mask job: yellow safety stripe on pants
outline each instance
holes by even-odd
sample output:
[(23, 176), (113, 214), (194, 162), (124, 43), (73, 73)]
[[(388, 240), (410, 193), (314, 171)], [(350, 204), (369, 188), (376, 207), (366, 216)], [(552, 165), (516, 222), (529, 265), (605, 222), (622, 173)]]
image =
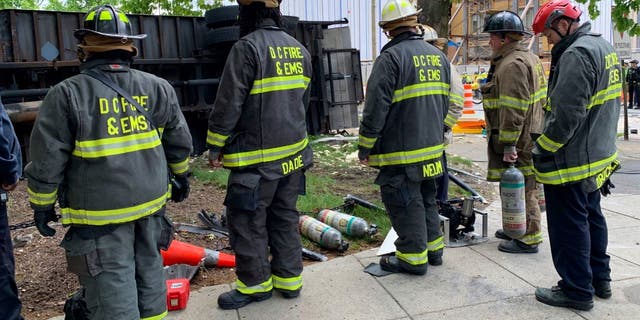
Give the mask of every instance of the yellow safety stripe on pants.
[(207, 138), (206, 143), (210, 145), (219, 146), (217, 147), (222, 147), (224, 146), (226, 141), (229, 137), (229, 135), (224, 135), (216, 133), (213, 132), (208, 130), (207, 133)]
[(156, 147), (161, 146), (161, 142), (155, 129), (147, 132), (139, 133), (125, 136), (75, 142), (75, 147), (72, 153), (75, 156), (82, 158), (97, 158), (124, 154), (148, 149), (152, 149)]
[(160, 314), (155, 316), (139, 318), (142, 320), (158, 320), (163, 319), (168, 315), (168, 311), (166, 309), (164, 312)]
[(621, 82), (608, 87), (605, 89), (598, 92), (592, 97), (587, 109), (588, 110), (592, 108), (603, 104), (608, 101), (612, 100), (619, 99), (621, 95), (622, 86)]
[(555, 152), (565, 144), (563, 144), (559, 143), (552, 140), (548, 137), (546, 135), (542, 134), (537, 140), (536, 142), (540, 145), (541, 148), (549, 152), (555, 153), (553, 152)]
[(483, 108), (486, 110), (498, 109), (499, 108), (498, 99), (492, 98), (486, 98), (482, 100), (483, 106)]
[(188, 171), (189, 167), (189, 158), (187, 157), (186, 159), (177, 163), (169, 163), (169, 167), (170, 167), (172, 173), (178, 175), (182, 174)]
[(28, 188), (29, 202), (35, 205), (40, 206), (44, 206), (53, 205), (55, 202), (57, 198), (57, 193), (58, 189), (56, 188), (53, 192), (49, 193), (39, 193), (34, 191), (30, 188)]
[(305, 149), (308, 144), (308, 139), (306, 136), (300, 141), (292, 144), (279, 147), (231, 154), (224, 154), (223, 159), (223, 165), (227, 167), (239, 167), (279, 160), (293, 155)]
[[(493, 181), (497, 181), (500, 180), (502, 175), (507, 168), (493, 168), (488, 170), (487, 176), (487, 180)], [(522, 175), (529, 176), (534, 175), (533, 166), (520, 166), (516, 167), (524, 174)]]
[(369, 158), (369, 165), (374, 166), (381, 166), (396, 165), (416, 163), (434, 159), (440, 157), (444, 148), (444, 144), (438, 144), (440, 145), (409, 151), (402, 151), (384, 154), (372, 154)]
[(457, 94), (450, 92), (449, 95), (450, 99), (450, 103), (460, 106), (461, 106), (464, 104), (464, 100), (462, 95)]
[(391, 103), (395, 103), (412, 98), (430, 95), (442, 95), (449, 96), (449, 84), (442, 82), (426, 82), (407, 86), (401, 89), (395, 90), (393, 98)]
[(248, 286), (238, 279), (236, 281), (236, 289), (240, 292), (244, 294), (250, 294), (263, 293), (272, 291), (273, 287), (273, 284), (272, 277), (268, 277), (270, 278), (264, 282), (257, 285), (252, 286)]
[(541, 232), (538, 232), (538, 233), (526, 235), (524, 236), (520, 239), (518, 240), (528, 245), (533, 245), (541, 243), (543, 241)]
[(358, 146), (370, 149), (373, 148), (374, 145), (377, 140), (378, 139), (374, 137), (372, 138), (367, 137), (361, 134), (360, 133), (359, 138)]
[(501, 106), (508, 108), (510, 108), (522, 111), (527, 111), (529, 106), (531, 103), (533, 96), (532, 96), (528, 99), (521, 99), (509, 96), (503, 95), (501, 95), (499, 99), (500, 101)]
[(290, 277), (289, 278), (279, 277), (275, 275), (272, 275), (273, 281), (273, 287), (279, 289), (293, 291), (300, 289), (302, 286), (302, 276)]
[(580, 181), (598, 174), (608, 167), (612, 162), (616, 160), (618, 154), (616, 151), (613, 155), (602, 160), (576, 167), (569, 168), (548, 172), (541, 172), (534, 168), (534, 173), (535, 171), (537, 181), (544, 184), (557, 185)]
[(92, 225), (96, 226), (119, 223), (123, 223), (135, 220), (154, 213), (161, 209), (166, 203), (168, 197), (170, 197), (170, 192), (168, 191), (161, 196), (148, 202), (146, 202), (135, 206), (115, 209), (103, 210), (94, 210), (65, 208), (61, 208), (62, 224), (71, 224)]
[(515, 131), (499, 130), (499, 139), (500, 143), (506, 144), (518, 142), (517, 141), (521, 133), (520, 131)]
[(445, 244), (444, 246), (443, 236), (441, 236), (432, 241), (427, 243), (427, 248), (428, 252), (434, 252), (444, 248)]
[(428, 258), (427, 255), (428, 251), (426, 248), (423, 252), (417, 253), (403, 253), (397, 250), (396, 250), (395, 254), (396, 258), (405, 262), (413, 266), (418, 265), (426, 264), (428, 262)]
[(281, 91), (295, 89), (306, 89), (311, 79), (302, 75), (293, 75), (291, 76), (285, 76), (266, 78), (254, 81), (252, 88), (250, 92), (251, 95), (264, 93), (276, 91)]
[(445, 125), (450, 128), (453, 128), (453, 125), (454, 127), (457, 121), (456, 117), (448, 113), (444, 121), (444, 125)]

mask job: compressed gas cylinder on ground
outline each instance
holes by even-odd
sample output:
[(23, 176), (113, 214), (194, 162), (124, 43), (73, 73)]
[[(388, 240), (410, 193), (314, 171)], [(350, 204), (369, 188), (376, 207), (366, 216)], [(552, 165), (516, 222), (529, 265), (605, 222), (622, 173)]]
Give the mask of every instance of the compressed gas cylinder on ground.
[(520, 170), (516, 168), (512, 164), (502, 175), (500, 183), (500, 191), (502, 211), (502, 221), (505, 234), (514, 239), (520, 239), (526, 232), (526, 221), (525, 198), (525, 183), (524, 176)]
[(343, 252), (347, 250), (349, 244), (343, 240), (340, 232), (326, 224), (319, 221), (307, 215), (301, 215), (299, 221), (299, 227), (300, 233), (318, 244), (323, 248), (336, 250), (339, 252)]
[(374, 224), (370, 228), (368, 224), (364, 219), (340, 212), (328, 209), (324, 209), (319, 212), (317, 216), (318, 220), (329, 225), (350, 236), (360, 237), (366, 235), (376, 234), (377, 228)]

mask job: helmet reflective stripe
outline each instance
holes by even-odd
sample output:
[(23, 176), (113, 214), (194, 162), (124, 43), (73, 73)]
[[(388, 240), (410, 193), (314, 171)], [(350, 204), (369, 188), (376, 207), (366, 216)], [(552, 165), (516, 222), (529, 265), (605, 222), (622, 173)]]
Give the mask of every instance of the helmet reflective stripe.
[(112, 16), (110, 12), (106, 11), (101, 11), (100, 14), (99, 20), (105, 20), (109, 21), (112, 20)]

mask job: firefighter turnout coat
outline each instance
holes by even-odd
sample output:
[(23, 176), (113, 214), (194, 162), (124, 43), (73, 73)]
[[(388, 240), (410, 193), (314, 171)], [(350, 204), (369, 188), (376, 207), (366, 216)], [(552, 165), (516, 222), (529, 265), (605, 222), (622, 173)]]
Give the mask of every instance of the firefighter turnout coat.
[(591, 192), (601, 187), (618, 165), (616, 146), (617, 126), (620, 110), (620, 101), (622, 82), (622, 72), (618, 57), (611, 45), (599, 35), (590, 32), (591, 24), (585, 23), (575, 33), (567, 36), (552, 48), (552, 66), (549, 81), (548, 102), (545, 107), (544, 132), (535, 142), (534, 156), (535, 172), (538, 182), (551, 185), (565, 185), (587, 180), (591, 181)]
[(408, 168), (407, 175), (422, 179), (432, 179), (444, 174), (441, 160), (443, 149), (443, 135), (445, 123), (449, 126), (455, 123), (455, 115), (448, 115), (450, 100), (461, 105), (462, 97), (459, 92), (454, 95), (450, 93), (451, 74), (449, 61), (443, 53), (435, 47), (423, 41), (420, 35), (406, 32), (395, 37), (383, 50), (375, 62), (371, 76), (368, 81), (366, 102), (359, 133), (359, 158), (363, 159), (368, 156), (368, 165), (379, 168), (402, 167)]
[(533, 176), (532, 150), (534, 142), (531, 135), (538, 135), (542, 132), (543, 112), (543, 107), (546, 100), (547, 83), (542, 64), (536, 55), (530, 52), (518, 42), (512, 42), (504, 46), (494, 54), (492, 59), (491, 74), (486, 84), (482, 87), (484, 108), (488, 137), (488, 155), (489, 159), (487, 181), (500, 181), (503, 172), (508, 168), (508, 164), (502, 161), (505, 148), (515, 148), (518, 155), (516, 166), (527, 176)]
[(298, 41), (288, 35), (268, 18), (259, 29), (242, 38), (235, 44), (228, 57), (221, 79), (221, 83), (234, 83), (219, 87), (216, 100), (209, 121), (207, 145), (213, 157), (222, 152), (224, 167), (230, 169), (256, 168), (265, 178), (272, 180), (312, 166), (312, 153), (306, 131), (306, 110), (304, 102), (312, 71), (310, 54)]
[(96, 226), (130, 222), (154, 213), (163, 208), (170, 194), (168, 167), (173, 174), (180, 175), (187, 172), (192, 143), (188, 127), (180, 109), (174, 89), (168, 82), (153, 75), (130, 68), (128, 63), (120, 60), (93, 60), (82, 64), (81, 69), (94, 69), (108, 77), (131, 95), (153, 117), (152, 121), (147, 119), (122, 97), (98, 80), (84, 74), (80, 74), (67, 79), (50, 89), (43, 101), (31, 137), (30, 149), (31, 161), (25, 169), (28, 184), (29, 202), (34, 209), (50, 210), (58, 199), (61, 210), (63, 224)]

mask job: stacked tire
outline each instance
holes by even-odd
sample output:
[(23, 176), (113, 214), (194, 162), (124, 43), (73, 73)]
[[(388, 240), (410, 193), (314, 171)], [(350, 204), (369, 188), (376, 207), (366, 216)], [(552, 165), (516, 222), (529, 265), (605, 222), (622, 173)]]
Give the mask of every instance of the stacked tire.
[(205, 12), (205, 22), (208, 29), (204, 37), (204, 47), (215, 52), (228, 52), (230, 48), (240, 37), (240, 33), (239, 28), (236, 24), (239, 12), (239, 8), (236, 4), (232, 6), (225, 6), (212, 9)]

